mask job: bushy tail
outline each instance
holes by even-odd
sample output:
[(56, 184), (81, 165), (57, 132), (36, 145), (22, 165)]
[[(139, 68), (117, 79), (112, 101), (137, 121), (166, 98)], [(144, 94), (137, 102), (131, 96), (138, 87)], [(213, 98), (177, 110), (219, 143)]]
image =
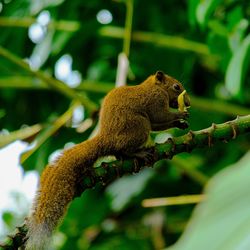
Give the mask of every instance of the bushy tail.
[(33, 206), (32, 212), (27, 222), (28, 228), (28, 238), (25, 250), (41, 250), (46, 249), (53, 231), (58, 224), (60, 220), (64, 215), (70, 202), (72, 201), (76, 194), (77, 188), (77, 183), (82, 180), (83, 180), (86, 170), (92, 166), (98, 157), (105, 155), (103, 147), (103, 141), (100, 135), (76, 145), (68, 150), (64, 151), (62, 155), (53, 163), (47, 166), (42, 174), (39, 188)]

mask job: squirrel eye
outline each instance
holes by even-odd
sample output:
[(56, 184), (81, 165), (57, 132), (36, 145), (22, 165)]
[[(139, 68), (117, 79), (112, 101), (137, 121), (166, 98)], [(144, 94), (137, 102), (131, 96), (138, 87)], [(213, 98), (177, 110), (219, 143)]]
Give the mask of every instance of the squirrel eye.
[(178, 84), (174, 84), (174, 89), (178, 91), (180, 90), (180, 86)]

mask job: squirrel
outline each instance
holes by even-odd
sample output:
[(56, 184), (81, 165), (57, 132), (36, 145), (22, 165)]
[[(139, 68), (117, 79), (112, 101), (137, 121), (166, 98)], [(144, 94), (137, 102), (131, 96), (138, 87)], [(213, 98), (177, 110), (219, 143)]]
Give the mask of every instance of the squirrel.
[[(100, 157), (110, 155), (128, 155), (132, 156), (141, 151), (149, 136), (150, 131), (156, 131), (163, 130), (175, 127), (182, 129), (189, 127), (186, 121), (188, 117), (188, 112), (170, 111), (170, 108), (178, 109), (178, 97), (184, 90), (182, 84), (175, 79), (161, 71), (157, 71), (154, 75), (149, 76), (145, 81), (138, 85), (134, 86), (123, 86), (114, 89), (107, 94), (102, 104), (100, 114), (100, 126), (99, 131), (96, 136), (72, 147), (66, 150), (59, 156), (57, 160), (47, 166), (41, 176), (39, 188), (34, 201), (31, 213), (27, 220), (28, 233), (27, 234), (26, 250), (41, 250), (46, 248), (53, 231), (66, 212), (69, 204), (77, 194), (77, 189), (84, 178), (95, 162)], [(184, 96), (184, 102), (186, 106), (190, 106), (190, 98), (186, 93)]]

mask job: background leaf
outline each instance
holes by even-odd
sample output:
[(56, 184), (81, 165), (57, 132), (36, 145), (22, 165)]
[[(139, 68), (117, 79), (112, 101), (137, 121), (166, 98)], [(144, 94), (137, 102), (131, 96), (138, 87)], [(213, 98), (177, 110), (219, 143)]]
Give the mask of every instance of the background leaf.
[(226, 73), (225, 79), (226, 83), (226, 87), (232, 96), (241, 102), (242, 102), (245, 96), (244, 97), (243, 85), (245, 81), (246, 75), (249, 69), (250, 61), (250, 35), (248, 35), (243, 41), (241, 45), (234, 53), (229, 63)]
[(250, 166), (250, 153), (248, 152), (240, 161), (217, 174), (216, 176), (211, 179), (205, 191), (206, 198), (204, 202), (197, 206), (185, 231), (178, 242), (172, 247), (167, 249), (176, 250), (189, 250), (198, 249), (211, 250), (209, 249), (218, 250), (249, 249), (250, 245), (249, 237), (250, 231), (249, 225), (250, 221), (250, 212), (249, 208), (250, 204), (249, 184)]
[(145, 187), (149, 179), (153, 177), (153, 173), (154, 172), (149, 169), (145, 169), (140, 175), (130, 176), (126, 176), (116, 181), (110, 185), (107, 189), (107, 193), (111, 198), (112, 202), (111, 203), (111, 207), (115, 212), (120, 211), (125, 208), (126, 205), (134, 198), (140, 194)]
[(209, 18), (215, 10), (218, 5), (220, 4), (221, 0), (200, 0), (196, 7), (196, 15), (197, 21), (200, 25), (201, 27), (205, 27), (209, 19)]
[(57, 6), (64, 2), (64, 0), (40, 0), (42, 1), (38, 0), (32, 0), (31, 3), (30, 7), (30, 11), (31, 15), (34, 15), (38, 13), (42, 10), (49, 7), (53, 6)]

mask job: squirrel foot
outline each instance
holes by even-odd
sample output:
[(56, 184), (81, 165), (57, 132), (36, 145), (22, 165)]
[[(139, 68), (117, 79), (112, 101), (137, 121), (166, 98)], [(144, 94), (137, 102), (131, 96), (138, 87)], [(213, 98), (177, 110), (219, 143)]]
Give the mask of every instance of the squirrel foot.
[(150, 165), (154, 162), (155, 156), (155, 151), (154, 147), (149, 147), (151, 148), (142, 148), (137, 151), (133, 152), (123, 152), (116, 155), (117, 160), (121, 160), (122, 161), (126, 159), (127, 158), (135, 158), (138, 164), (142, 163), (145, 165)]
[(189, 112), (188, 111), (184, 111), (182, 112), (178, 112), (179, 119), (184, 119), (185, 120), (189, 118)]
[(155, 151), (154, 147), (149, 147), (151, 148), (143, 148), (138, 151), (132, 153), (127, 156), (132, 157), (134, 157), (138, 163), (142, 163), (147, 166), (152, 165), (155, 159)]

